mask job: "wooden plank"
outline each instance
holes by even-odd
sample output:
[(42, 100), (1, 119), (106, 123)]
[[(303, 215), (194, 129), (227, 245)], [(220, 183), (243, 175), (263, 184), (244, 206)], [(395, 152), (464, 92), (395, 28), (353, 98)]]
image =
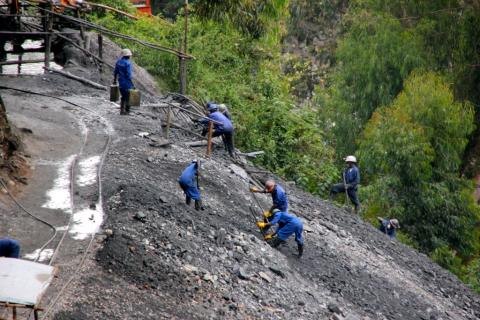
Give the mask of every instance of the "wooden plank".
[[(0, 66), (5, 65), (12, 65), (21, 64), (36, 63), (40, 63), (45, 61), (45, 59), (33, 59), (31, 60), (22, 60), (8, 61), (4, 61), (0, 62)], [(54, 61), (53, 57), (52, 59), (51, 57), (50, 61)]]
[(64, 76), (78, 81), (91, 86), (98, 89), (105, 90), (106, 92), (107, 88), (107, 87), (98, 83), (92, 81), (81, 77), (76, 76), (70, 73), (45, 67), (43, 68), (46, 70), (55, 73), (57, 73)]
[(209, 121), (208, 132), (208, 137), (207, 152), (206, 154), (207, 158), (210, 158), (212, 149), (212, 144), (213, 126), (213, 122), (211, 121)]

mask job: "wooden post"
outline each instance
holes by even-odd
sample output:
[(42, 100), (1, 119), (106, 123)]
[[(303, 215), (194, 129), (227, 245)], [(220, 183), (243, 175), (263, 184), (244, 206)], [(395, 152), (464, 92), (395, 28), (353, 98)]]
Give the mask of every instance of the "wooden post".
[(23, 56), (23, 55), (21, 52), (19, 55), (18, 62), (19, 62), (17, 66), (17, 72), (19, 76), (21, 73), (21, 67)]
[[(45, 59), (44, 63), (46, 68), (50, 68), (50, 60), (51, 48), (52, 36), (53, 20), (53, 16), (49, 13), (48, 12), (46, 20), (47, 18), (47, 20), (45, 32), (47, 32), (46, 36), (45, 37)], [(53, 10), (53, 8), (50, 9)]]
[(12, 307), (12, 311), (13, 315), (12, 313), (13, 318), (11, 319), (16, 320), (17, 318), (17, 311), (15, 306)]
[(169, 133), (171, 121), (171, 107), (169, 104), (167, 111), (167, 118), (166, 123), (165, 138), (168, 139), (169, 137)]
[(208, 130), (208, 137), (207, 152), (206, 154), (207, 158), (210, 158), (212, 149), (212, 144), (213, 126), (213, 122), (211, 121), (209, 121)]
[[(80, 27), (80, 32), (81, 38), (83, 41), (83, 47), (86, 48), (85, 35), (85, 28), (83, 24), (81, 24)], [(76, 16), (78, 19), (82, 19), (80, 11), (81, 10), (77, 8), (76, 12)]]
[(180, 86), (179, 90), (181, 94), (186, 94), (186, 85), (187, 87), (186, 78), (186, 60), (182, 57), (180, 55), (179, 60), (179, 78)]
[(34, 309), (34, 320), (39, 320), (38, 313), (38, 309)]
[[(187, 92), (187, 62), (186, 58), (182, 57), (179, 57), (179, 71), (180, 93), (182, 94), (186, 94)], [(185, 54), (187, 54), (188, 49), (187, 45), (188, 29), (188, 0), (185, 0), (184, 17), (185, 23), (184, 28), (183, 49), (181, 44), (180, 46), (180, 51), (184, 53)]]
[[(99, 33), (98, 36), (98, 55), (100, 59), (103, 59), (103, 37), (101, 33)], [(102, 72), (102, 63), (100, 60), (99, 65), (99, 70), (101, 74)]]

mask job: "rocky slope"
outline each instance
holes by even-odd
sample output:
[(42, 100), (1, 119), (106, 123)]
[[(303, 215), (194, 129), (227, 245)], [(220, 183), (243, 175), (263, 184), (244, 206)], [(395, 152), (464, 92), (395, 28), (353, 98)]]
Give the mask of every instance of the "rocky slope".
[[(155, 141), (162, 132), (158, 121), (164, 114), (141, 108), (130, 117), (118, 118), (115, 110), (102, 111), (106, 117), (114, 117), (115, 140), (107, 159), (103, 175), (104, 185), (104, 208), (107, 215), (105, 228), (113, 230), (99, 245), (96, 261), (92, 261), (76, 290), (82, 294), (64, 305), (65, 310), (57, 314), (55, 319), (157, 319), (161, 318), (194, 319), (328, 319), (477, 319), (480, 315), (480, 298), (469, 290), (455, 277), (435, 264), (427, 257), (385, 236), (360, 219), (330, 204), (294, 188), (288, 188), (292, 211), (306, 222), (306, 253), (302, 259), (296, 258), (294, 240), (279, 250), (271, 249), (261, 238), (248, 207), (256, 204), (248, 190), (250, 178), (239, 166), (223, 156), (223, 150), (217, 150), (211, 159), (203, 159), (204, 149), (190, 149), (182, 142), (193, 139), (179, 130), (173, 130), (170, 137), (173, 144), (167, 148), (159, 148), (143, 132), (148, 132)], [(198, 212), (185, 205), (182, 193), (176, 182), (181, 170), (194, 158), (202, 159), (202, 176), (200, 180), (207, 210)], [(268, 208), (269, 198), (260, 198), (263, 207)]]

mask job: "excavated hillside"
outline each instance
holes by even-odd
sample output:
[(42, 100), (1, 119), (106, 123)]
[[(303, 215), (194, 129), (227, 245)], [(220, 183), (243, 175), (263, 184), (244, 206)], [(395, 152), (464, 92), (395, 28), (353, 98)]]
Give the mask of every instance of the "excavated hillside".
[[(74, 102), (76, 106), (47, 97), (6, 90), (2, 91), (8, 114), (14, 124), (32, 129), (25, 141), (32, 164), (32, 176), (19, 199), (28, 208), (36, 208), (38, 213), (55, 221), (57, 226), (67, 225), (68, 236), (55, 261), (60, 272), (43, 300), (48, 312), (46, 319), (66, 320), (99, 319), (394, 319), (402, 320), (417, 319), (471, 320), (480, 318), (480, 298), (453, 275), (413, 249), (387, 237), (359, 218), (334, 205), (291, 186), (286, 187), (290, 203), (290, 211), (305, 221), (305, 255), (298, 260), (293, 239), (278, 250), (270, 247), (263, 239), (255, 224), (250, 208), (254, 208), (259, 220), (261, 211), (249, 189), (250, 185), (275, 176), (253, 166), (242, 156), (235, 160), (226, 156), (222, 148), (215, 148), (211, 159), (205, 158), (205, 147), (189, 147), (189, 142), (199, 138), (185, 130), (198, 131), (195, 124), (176, 112), (167, 142), (164, 136), (165, 106), (169, 103), (186, 103), (171, 96), (148, 98), (160, 106), (134, 108), (130, 116), (120, 116), (118, 105), (106, 100), (106, 92), (88, 87), (55, 74), (38, 76), (0, 77), (2, 85), (35, 91)], [(23, 253), (32, 252), (47, 238), (48, 230), (31, 220), (12, 205), (9, 212), (0, 216), (7, 233), (21, 239)], [(200, 212), (186, 205), (177, 181), (182, 169), (193, 159), (200, 159), (202, 164), (200, 183), (206, 209)], [(75, 163), (95, 162), (93, 178), (86, 182), (79, 178), (69, 182), (76, 170)], [(271, 200), (266, 195), (257, 195), (262, 208), (268, 208)], [(68, 193), (48, 193), (49, 189), (63, 187)], [(78, 190), (67, 198), (70, 185)], [(82, 230), (82, 221), (94, 224)], [(75, 66), (65, 71), (79, 72), (79, 67)]]

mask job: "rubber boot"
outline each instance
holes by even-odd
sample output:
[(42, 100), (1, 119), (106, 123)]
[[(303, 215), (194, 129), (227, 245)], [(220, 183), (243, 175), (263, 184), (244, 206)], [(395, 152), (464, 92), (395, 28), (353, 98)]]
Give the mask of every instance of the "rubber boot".
[(298, 244), (298, 258), (301, 258), (303, 254), (304, 249), (304, 245), (302, 244)]
[(121, 101), (120, 104), (120, 115), (125, 115), (126, 113), (125, 108), (126, 106), (126, 102), (125, 101)]
[(186, 197), (186, 199), (185, 203), (188, 205), (192, 204), (191, 203), (191, 198), (190, 197)]
[(273, 237), (275, 238), (272, 238), (270, 245), (274, 248), (276, 248), (280, 246), (280, 245), (285, 243), (285, 241), (281, 240), (277, 237)]
[(130, 106), (127, 101), (125, 104), (125, 113), (127, 116), (130, 112)]
[(355, 206), (354, 211), (355, 214), (359, 215), (361, 210), (361, 205), (359, 204)]
[(200, 200), (195, 200), (195, 208), (197, 211), (200, 210), (204, 210), (204, 208), (202, 204), (202, 201)]

